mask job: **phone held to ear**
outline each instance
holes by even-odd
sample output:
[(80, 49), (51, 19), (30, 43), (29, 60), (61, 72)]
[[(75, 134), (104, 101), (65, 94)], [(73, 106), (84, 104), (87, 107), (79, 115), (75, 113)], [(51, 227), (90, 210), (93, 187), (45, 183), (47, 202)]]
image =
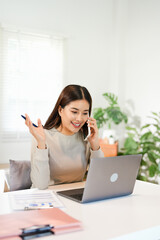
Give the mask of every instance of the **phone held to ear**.
[(91, 130), (89, 126), (88, 127), (88, 133), (84, 140), (85, 141), (87, 141), (88, 138), (91, 134)]

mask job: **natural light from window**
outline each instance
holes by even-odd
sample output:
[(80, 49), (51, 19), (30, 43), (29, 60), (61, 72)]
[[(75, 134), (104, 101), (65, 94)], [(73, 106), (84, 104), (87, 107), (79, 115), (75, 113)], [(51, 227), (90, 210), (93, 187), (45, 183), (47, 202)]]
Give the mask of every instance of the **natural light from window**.
[(10, 31), (5, 29), (1, 29), (2, 34), (1, 43), (1, 55), (0, 78), (1, 76), (0, 85), (0, 95), (1, 100), (0, 102), (1, 110), (0, 131), (2, 140), (9, 139), (20, 139), (28, 137), (28, 130), (24, 123), (24, 121), (21, 117), (22, 114), (28, 113), (32, 121), (36, 123), (38, 118), (41, 118), (43, 124), (44, 124), (52, 110), (59, 94), (62, 89), (63, 81), (63, 39), (54, 37), (49, 35), (42, 35), (26, 33), (19, 31)]

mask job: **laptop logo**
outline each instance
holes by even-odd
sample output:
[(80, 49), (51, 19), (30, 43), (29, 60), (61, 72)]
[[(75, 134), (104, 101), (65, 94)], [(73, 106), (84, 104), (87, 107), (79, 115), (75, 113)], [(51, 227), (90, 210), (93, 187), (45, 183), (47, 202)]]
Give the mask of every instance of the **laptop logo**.
[(118, 178), (118, 174), (117, 173), (113, 173), (110, 178), (110, 180), (112, 183), (117, 181)]

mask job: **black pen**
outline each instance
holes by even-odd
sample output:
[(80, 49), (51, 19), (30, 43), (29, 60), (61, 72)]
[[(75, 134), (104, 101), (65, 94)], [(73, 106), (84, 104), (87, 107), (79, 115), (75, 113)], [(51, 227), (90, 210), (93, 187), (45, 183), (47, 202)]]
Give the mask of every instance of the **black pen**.
[[(20, 116), (26, 120), (26, 117), (22, 115)], [(31, 124), (35, 127), (39, 127), (33, 123)]]

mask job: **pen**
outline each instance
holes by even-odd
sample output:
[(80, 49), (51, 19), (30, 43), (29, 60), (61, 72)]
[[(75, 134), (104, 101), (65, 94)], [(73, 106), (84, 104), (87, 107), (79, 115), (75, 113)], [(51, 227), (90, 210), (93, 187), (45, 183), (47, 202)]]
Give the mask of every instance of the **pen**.
[[(20, 116), (26, 120), (26, 117), (22, 115)], [(31, 124), (35, 127), (39, 127), (33, 123)]]

